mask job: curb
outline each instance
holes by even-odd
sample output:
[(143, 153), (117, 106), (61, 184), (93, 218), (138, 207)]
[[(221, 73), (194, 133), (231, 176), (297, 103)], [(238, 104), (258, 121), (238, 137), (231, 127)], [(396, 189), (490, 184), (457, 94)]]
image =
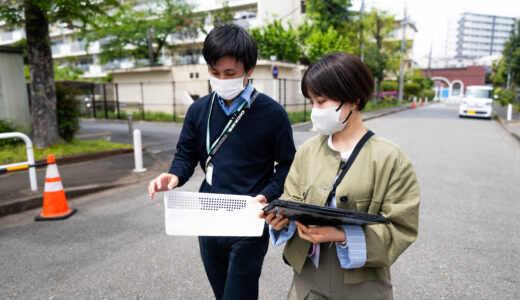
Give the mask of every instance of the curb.
[[(42, 206), (43, 199), (43, 195), (32, 195), (27, 197), (10, 202), (0, 205), (0, 217), (11, 214), (17, 213)], [(86, 185), (84, 186), (67, 188), (65, 192), (67, 199), (68, 200), (92, 193), (117, 187), (124, 185), (122, 184), (94, 184), (92, 185)]]
[[(131, 153), (135, 150), (132, 148), (122, 148), (120, 149), (112, 150), (92, 153), (84, 154), (73, 155), (60, 157), (61, 158), (56, 158), (56, 163), (61, 165), (65, 164), (69, 164), (83, 162), (91, 160), (109, 157), (129, 153)], [(46, 159), (36, 161), (36, 163), (41, 162), (46, 162)]]
[[(520, 142), (520, 135), (519, 135), (512, 131), (507, 127), (507, 121), (502, 120), (494, 111), (493, 114), (493, 115), (496, 120), (505, 131), (506, 131), (519, 142)], [(505, 125), (504, 123), (505, 121)]]

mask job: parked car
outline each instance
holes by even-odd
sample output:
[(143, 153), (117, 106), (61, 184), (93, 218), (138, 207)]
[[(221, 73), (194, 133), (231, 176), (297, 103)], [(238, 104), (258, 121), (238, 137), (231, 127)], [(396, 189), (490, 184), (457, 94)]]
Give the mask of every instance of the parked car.
[(469, 86), (466, 88), (466, 92), (459, 107), (459, 117), (476, 117), (487, 118), (491, 119), (492, 115), (493, 90), (492, 87), (486, 86)]

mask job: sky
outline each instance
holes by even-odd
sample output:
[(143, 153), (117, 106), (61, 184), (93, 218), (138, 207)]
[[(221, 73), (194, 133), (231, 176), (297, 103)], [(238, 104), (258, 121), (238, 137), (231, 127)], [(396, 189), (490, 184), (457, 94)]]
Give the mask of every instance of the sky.
[[(467, 12), (520, 18), (520, 0), (420, 0), (407, 0), (407, 14), (411, 20), (415, 23), (418, 31), (415, 36), (413, 52), (414, 52), (414, 60), (422, 66), (426, 66), (428, 54), (432, 46), (432, 57), (438, 57), (444, 55), (448, 18), (459, 13)], [(387, 10), (396, 15), (396, 19), (402, 19), (405, 4), (405, 0), (365, 0), (365, 9), (368, 10), (372, 7)], [(361, 6), (362, 0), (352, 0), (352, 9), (359, 10)]]

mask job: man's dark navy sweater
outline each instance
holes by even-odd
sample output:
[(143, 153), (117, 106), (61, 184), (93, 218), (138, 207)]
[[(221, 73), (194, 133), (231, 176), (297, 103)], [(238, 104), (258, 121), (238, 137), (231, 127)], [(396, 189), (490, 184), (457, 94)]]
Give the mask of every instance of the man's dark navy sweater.
[[(283, 191), (283, 185), (296, 151), (294, 144), (291, 126), (286, 112), (282, 106), (265, 94), (260, 94), (247, 112), (230, 134), (212, 159), (214, 168), (211, 186), (205, 179), (201, 184), (199, 192), (246, 195), (253, 196), (260, 194), (264, 195), (269, 201), (280, 197)], [(188, 110), (177, 146), (177, 150), (168, 173), (176, 175), (179, 179), (180, 187), (191, 177), (198, 162), (204, 171), (207, 156), (206, 143), (207, 125), (209, 112), (213, 93), (195, 101)], [(219, 136), (230, 118), (226, 115), (216, 98), (213, 105), (210, 126), (210, 140), (212, 144)]]

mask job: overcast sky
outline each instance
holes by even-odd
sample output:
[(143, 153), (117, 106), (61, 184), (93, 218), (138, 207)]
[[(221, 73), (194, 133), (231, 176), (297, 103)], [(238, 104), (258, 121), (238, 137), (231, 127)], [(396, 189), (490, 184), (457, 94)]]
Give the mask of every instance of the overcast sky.
[[(415, 23), (418, 31), (415, 38), (414, 45), (414, 60), (423, 64), (430, 49), (430, 45), (433, 41), (433, 57), (444, 55), (444, 49), (446, 37), (448, 17), (458, 13), (467, 12), (520, 18), (520, 0), (415, 0), (407, 0), (407, 14)], [(405, 0), (365, 0), (365, 6), (368, 11), (372, 7), (387, 10), (395, 14), (397, 19), (402, 19)], [(353, 10), (358, 10), (361, 6), (362, 0), (352, 0)]]

